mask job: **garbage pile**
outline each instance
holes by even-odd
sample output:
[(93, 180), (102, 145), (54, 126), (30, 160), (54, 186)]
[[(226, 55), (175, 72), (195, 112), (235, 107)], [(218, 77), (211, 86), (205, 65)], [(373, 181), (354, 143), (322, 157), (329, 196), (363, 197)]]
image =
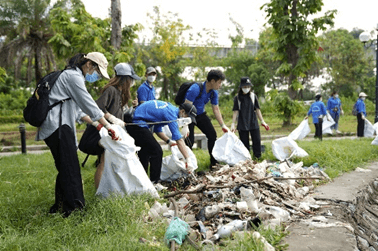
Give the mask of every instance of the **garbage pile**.
[[(158, 190), (164, 188), (165, 198), (172, 199), (168, 207), (166, 203), (162, 204), (156, 201), (149, 211), (148, 221), (161, 217), (166, 218), (168, 223), (177, 216), (190, 226), (187, 236), (190, 242), (197, 243), (215, 245), (223, 238), (230, 236), (238, 231), (249, 231), (254, 229), (262, 223), (266, 226), (274, 227), (275, 225), (308, 215), (312, 215), (314, 211), (321, 207), (309, 194), (314, 187), (313, 183), (330, 177), (316, 164), (309, 167), (303, 167), (303, 161), (295, 164), (288, 160), (281, 162), (269, 163), (265, 161), (257, 163), (250, 160), (242, 161), (231, 167), (227, 165), (219, 166), (218, 170), (204, 173), (196, 177), (190, 176), (179, 179), (171, 183), (165, 183), (159, 184)], [(266, 250), (275, 250), (258, 232), (254, 232), (253, 236), (261, 240), (265, 245)]]

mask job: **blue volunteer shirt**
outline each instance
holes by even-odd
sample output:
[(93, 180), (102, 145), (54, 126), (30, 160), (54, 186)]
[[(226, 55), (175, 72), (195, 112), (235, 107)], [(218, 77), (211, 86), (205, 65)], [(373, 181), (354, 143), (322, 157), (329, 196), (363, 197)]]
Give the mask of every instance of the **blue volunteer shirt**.
[(162, 122), (161, 124), (154, 124), (154, 133), (162, 132), (162, 127), (168, 124), (168, 126), (172, 134), (172, 140), (178, 140), (182, 138), (182, 136), (180, 133), (178, 125), (176, 121), (170, 123), (166, 123), (161, 121), (170, 121), (177, 120), (179, 116), (179, 108), (178, 108), (167, 102), (162, 101), (158, 100), (151, 100), (145, 102), (137, 107), (135, 111), (133, 119), (133, 123), (140, 123), (139, 127), (149, 128), (153, 126), (145, 124), (147, 122)]
[(363, 100), (359, 98), (356, 103), (357, 114), (358, 113), (363, 113), (365, 117), (366, 115), (366, 108)]
[(155, 90), (154, 86), (150, 86), (146, 80), (138, 89), (137, 92), (138, 103), (141, 104), (142, 100), (143, 101), (155, 100)]
[(184, 98), (190, 101), (191, 101), (196, 108), (197, 110), (197, 115), (199, 115), (205, 112), (204, 108), (207, 103), (211, 100), (211, 104), (214, 105), (218, 105), (218, 92), (215, 90), (210, 90), (209, 93), (206, 93), (206, 80), (203, 84), (203, 87), (201, 95), (200, 97), (200, 93), (201, 89), (198, 84), (193, 84), (188, 90)]
[(327, 106), (327, 110), (329, 110), (331, 114), (340, 114), (340, 112), (341, 100), (338, 98), (331, 97), (328, 99)]
[(316, 124), (320, 121), (318, 119), (320, 115), (326, 115), (326, 108), (323, 102), (319, 100), (312, 104), (307, 114), (309, 116), (311, 113), (313, 118), (313, 123)]

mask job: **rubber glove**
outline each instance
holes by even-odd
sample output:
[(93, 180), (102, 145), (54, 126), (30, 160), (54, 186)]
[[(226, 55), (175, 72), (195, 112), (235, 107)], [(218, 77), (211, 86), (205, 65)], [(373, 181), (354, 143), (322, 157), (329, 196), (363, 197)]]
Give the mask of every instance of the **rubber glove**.
[(231, 126), (231, 132), (235, 132), (236, 131), (235, 127), (235, 123), (232, 123)]
[(189, 159), (185, 159), (184, 161), (186, 165), (185, 164), (186, 168), (186, 169), (188, 173), (192, 173), (194, 170), (194, 165), (192, 164), (190, 159), (188, 158)]
[(108, 118), (109, 121), (113, 124), (115, 124), (121, 126), (123, 128), (125, 126), (125, 122), (122, 120), (117, 118), (113, 115), (110, 115)]
[(222, 126), (222, 130), (225, 134), (226, 133), (230, 130), (229, 129), (224, 123)]
[(327, 120), (330, 121), (331, 121), (332, 118), (331, 117), (327, 112)]
[(95, 121), (91, 123), (95, 128), (96, 126), (96, 128), (99, 132), (103, 126), (103, 125), (98, 122), (99, 121)]
[(269, 128), (268, 124), (264, 123), (266, 122), (264, 121), (263, 120), (261, 125), (266, 129), (266, 131), (270, 130), (270, 126)]
[(185, 137), (183, 138), (187, 138), (188, 137), (190, 132), (188, 126), (189, 125), (187, 125), (183, 126), (183, 128), (181, 130), (181, 134)]
[(166, 143), (171, 147), (176, 146), (177, 146), (177, 142), (173, 140), (168, 139)]
[(361, 113), (361, 116), (362, 120), (365, 120), (365, 117), (363, 113)]
[(306, 120), (308, 119), (308, 116), (307, 116), (303, 119)]
[(121, 137), (117, 135), (112, 125), (111, 124), (107, 124), (106, 126), (105, 124), (105, 127), (108, 131), (109, 136), (111, 136), (112, 140), (119, 141), (121, 140)]
[(344, 115), (344, 111), (342, 109), (340, 113), (342, 114), (340, 115)]

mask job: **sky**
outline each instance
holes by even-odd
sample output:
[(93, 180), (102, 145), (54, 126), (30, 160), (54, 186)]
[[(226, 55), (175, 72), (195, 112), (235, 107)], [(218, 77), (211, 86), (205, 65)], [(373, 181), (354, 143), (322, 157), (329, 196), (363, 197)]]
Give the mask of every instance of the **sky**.
[[(230, 20), (231, 17), (244, 28), (244, 37), (249, 38), (258, 39), (260, 31), (264, 30), (263, 25), (268, 21), (265, 19), (266, 13), (259, 8), (269, 0), (233, 0), (229, 1), (209, 0), (193, 0), (189, 1), (173, 0), (141, 0), (137, 1), (121, 0), (122, 16), (122, 26), (138, 23), (142, 24), (146, 29), (139, 34), (141, 39), (149, 40), (150, 36), (149, 26), (151, 27), (147, 13), (153, 14), (153, 6), (158, 6), (162, 14), (170, 12), (177, 13), (179, 18), (182, 19), (184, 24), (192, 27), (192, 32), (200, 32), (204, 28), (212, 30), (218, 34), (217, 43), (224, 46), (230, 46), (231, 42), (228, 36), (236, 34), (235, 27)], [(338, 12), (334, 20), (335, 22), (334, 29), (344, 28), (350, 31), (354, 28), (359, 28), (370, 32), (377, 28), (378, 20), (378, 0), (360, 0), (356, 1), (348, 0), (323, 0), (324, 5), (321, 13), (330, 10), (336, 9)], [(87, 10), (91, 15), (96, 17), (105, 18), (109, 16), (109, 12), (111, 0), (82, 0)]]

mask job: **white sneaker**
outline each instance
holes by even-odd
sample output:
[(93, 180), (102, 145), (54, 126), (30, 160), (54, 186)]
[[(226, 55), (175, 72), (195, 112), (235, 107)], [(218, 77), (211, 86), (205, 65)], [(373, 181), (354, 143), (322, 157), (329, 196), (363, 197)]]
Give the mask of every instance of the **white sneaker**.
[(336, 130), (337, 135), (338, 134), (341, 134), (342, 132), (338, 130)]

